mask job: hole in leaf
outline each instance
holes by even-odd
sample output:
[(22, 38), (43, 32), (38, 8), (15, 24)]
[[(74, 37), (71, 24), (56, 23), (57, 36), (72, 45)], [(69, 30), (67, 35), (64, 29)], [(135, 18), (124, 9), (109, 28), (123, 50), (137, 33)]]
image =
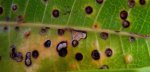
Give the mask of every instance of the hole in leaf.
[(87, 6), (85, 9), (85, 11), (87, 14), (91, 14), (93, 12), (93, 8), (91, 6)]
[(100, 59), (100, 52), (99, 54), (98, 50), (93, 50), (91, 54), (91, 55), (94, 60), (96, 60)]
[(15, 11), (16, 11), (18, 7), (16, 6), (18, 5), (14, 4), (12, 6), (12, 10)]
[(104, 32), (101, 32), (100, 35), (101, 38), (105, 40), (108, 39), (108, 35), (109, 37), (108, 33)]
[(103, 2), (103, 0), (96, 0), (97, 3), (102, 4)]
[(131, 9), (132, 8), (135, 6), (135, 0), (128, 0), (128, 5)]
[(139, 0), (139, 2), (141, 5), (145, 5), (146, 1), (144, 0)]
[(123, 28), (128, 28), (130, 26), (130, 22), (126, 20), (123, 20), (122, 25)]
[(38, 59), (39, 53), (37, 50), (33, 50), (32, 53), (32, 57), (36, 59), (37, 57)]
[(0, 16), (3, 12), (3, 9), (0, 5)]
[(56, 18), (59, 17), (59, 10), (55, 9), (52, 11), (53, 18), (54, 17)]
[(123, 19), (127, 19), (128, 15), (128, 12), (124, 10), (120, 12), (120, 18)]
[(49, 48), (51, 45), (51, 41), (50, 40), (46, 40), (44, 43), (44, 47)]
[(108, 47), (105, 51), (105, 55), (108, 57), (111, 57), (113, 53), (113, 51), (109, 48)]
[(72, 42), (72, 46), (75, 47), (80, 43), (76, 40), (73, 40)]

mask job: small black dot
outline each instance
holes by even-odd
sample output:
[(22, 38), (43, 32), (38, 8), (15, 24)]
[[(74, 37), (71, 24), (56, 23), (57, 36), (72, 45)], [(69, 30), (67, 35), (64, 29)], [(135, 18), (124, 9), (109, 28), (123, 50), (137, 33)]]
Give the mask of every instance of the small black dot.
[(33, 50), (32, 53), (32, 57), (36, 59), (37, 57), (38, 59), (39, 53), (37, 50)]
[(135, 6), (135, 0), (128, 0), (128, 5), (131, 9), (132, 8)]
[(62, 48), (58, 51), (59, 55), (59, 56), (64, 57), (66, 56), (68, 52), (67, 53), (67, 48)]
[(75, 47), (80, 43), (76, 40), (73, 40), (72, 42), (72, 46)]
[(12, 6), (12, 10), (15, 11), (16, 11), (18, 7), (16, 6), (18, 5), (14, 4)]
[(123, 19), (127, 19), (128, 15), (128, 12), (124, 10), (120, 12), (120, 18)]
[(20, 28), (17, 26), (15, 28), (16, 31), (19, 31)]
[(93, 11), (92, 7), (91, 6), (87, 6), (85, 9), (85, 11), (87, 14), (91, 14)]
[(83, 55), (80, 53), (76, 53), (75, 58), (77, 61), (81, 61), (83, 59)]
[(101, 32), (100, 35), (101, 38), (105, 40), (108, 39), (108, 35), (109, 37), (108, 33), (104, 32)]
[(126, 20), (123, 20), (122, 24), (123, 28), (128, 28), (130, 26), (130, 22)]
[(31, 58), (26, 58), (25, 61), (25, 65), (28, 67), (32, 65), (32, 63)]
[(3, 12), (3, 9), (4, 8), (0, 7), (0, 16)]
[(91, 55), (94, 60), (96, 60), (100, 59), (100, 52), (99, 54), (98, 50), (93, 50), (91, 54)]
[(64, 35), (65, 31), (62, 29), (58, 29), (57, 33), (59, 33), (57, 34), (61, 36)]
[(102, 4), (103, 2), (103, 0), (95, 0), (98, 2), (96, 3)]
[(47, 48), (49, 48), (51, 45), (51, 41), (49, 40), (47, 40), (44, 42), (44, 46)]
[(113, 53), (113, 51), (109, 48), (108, 47), (105, 51), (105, 53), (107, 57), (111, 57)]
[(8, 30), (8, 27), (6, 26), (4, 26), (3, 30), (6, 31)]
[(134, 42), (136, 40), (135, 37), (131, 36), (132, 37), (129, 37), (130, 42)]
[(99, 68), (102, 69), (109, 69), (108, 65), (103, 65)]
[(52, 11), (53, 18), (54, 17), (56, 18), (59, 17), (59, 10), (55, 9)]
[(146, 1), (144, 0), (139, 0), (139, 2), (141, 5), (145, 5)]

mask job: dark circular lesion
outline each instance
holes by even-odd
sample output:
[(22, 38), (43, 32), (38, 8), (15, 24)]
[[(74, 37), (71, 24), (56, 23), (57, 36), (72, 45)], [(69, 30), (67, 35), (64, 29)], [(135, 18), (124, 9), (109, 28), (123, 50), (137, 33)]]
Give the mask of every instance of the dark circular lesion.
[(90, 6), (86, 6), (85, 9), (86, 14), (88, 14), (88, 15), (92, 14), (93, 10), (94, 9)]
[(107, 32), (101, 32), (100, 35), (101, 38), (105, 40), (108, 39), (109, 35)]
[(139, 0), (139, 2), (141, 5), (145, 5), (146, 3), (146, 1), (144, 0)]
[(47, 48), (49, 48), (51, 45), (51, 40), (46, 40), (44, 43), (44, 47)]
[(98, 50), (93, 50), (91, 54), (91, 57), (95, 60), (99, 60), (100, 58), (100, 54)]
[(67, 41), (62, 41), (58, 43), (56, 47), (56, 51), (57, 51), (59, 56), (61, 57), (65, 57), (67, 55), (68, 51), (67, 50), (67, 45), (68, 47)]
[(129, 41), (132, 42), (133, 42), (137, 39), (135, 37), (131, 36), (130, 38), (129, 36)]
[(37, 50), (33, 50), (32, 53), (32, 57), (36, 59), (36, 57), (37, 59), (39, 55), (39, 51)]
[(3, 13), (3, 9), (4, 10), (2, 6), (0, 6), (0, 15), (4, 14)]
[(135, 6), (135, 0), (128, 0), (128, 5), (131, 9), (132, 8)]
[(122, 23), (122, 27), (124, 28), (128, 28), (130, 26), (130, 22), (127, 20), (123, 20)]
[(102, 4), (104, 0), (97, 0), (95, 1), (99, 4)]
[(120, 18), (124, 20), (127, 19), (128, 15), (128, 12), (124, 10), (120, 12)]
[(15, 11), (19, 8), (18, 7), (16, 4), (12, 4), (12, 10)]
[(108, 57), (111, 57), (113, 54), (113, 52), (111, 48), (107, 48), (105, 51), (105, 55)]
[(31, 66), (32, 64), (31, 56), (31, 52), (27, 52), (26, 54), (25, 61), (24, 62), (27, 67)]
[(78, 46), (79, 42), (76, 40), (72, 40), (72, 46), (74, 47)]
[(81, 53), (77, 53), (75, 54), (75, 58), (77, 61), (81, 61), (83, 59), (83, 55)]
[(65, 30), (63, 29), (58, 29), (57, 32), (59, 36), (63, 36), (65, 32)]
[(58, 18), (60, 14), (60, 13), (58, 9), (54, 9), (52, 12), (52, 16), (55, 18)]

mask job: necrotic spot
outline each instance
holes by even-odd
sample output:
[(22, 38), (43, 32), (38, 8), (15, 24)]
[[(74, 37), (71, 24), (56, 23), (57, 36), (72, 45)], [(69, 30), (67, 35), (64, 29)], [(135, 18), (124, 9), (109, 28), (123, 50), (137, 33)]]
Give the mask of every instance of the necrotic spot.
[(72, 42), (72, 46), (75, 47), (77, 46), (79, 42), (77, 40), (73, 40)]
[(92, 7), (91, 6), (87, 6), (85, 9), (85, 11), (87, 14), (91, 14), (93, 11)]
[(131, 8), (135, 6), (135, 0), (128, 0), (128, 6)]
[(55, 9), (52, 11), (53, 18), (54, 17), (56, 18), (59, 17), (59, 10)]
[(65, 34), (63, 33), (66, 32), (62, 29), (58, 29), (57, 33), (59, 33), (57, 34), (61, 36)]
[(102, 69), (109, 69), (108, 65), (103, 65), (99, 68)]
[(109, 48), (108, 47), (105, 51), (105, 55), (108, 57), (111, 57), (113, 53), (111, 49)]
[(25, 61), (25, 65), (29, 67), (30, 65), (31, 67), (32, 63), (31, 58), (26, 58)]
[(124, 10), (120, 12), (120, 18), (123, 19), (127, 19), (128, 13), (128, 12)]
[(46, 40), (44, 43), (44, 47), (49, 48), (51, 45), (51, 41), (50, 40)]
[(101, 38), (105, 40), (108, 39), (108, 33), (104, 32), (101, 32), (100, 35)]
[(126, 20), (123, 20), (122, 24), (123, 28), (128, 28), (130, 26), (130, 22)]
[(76, 53), (75, 58), (77, 61), (81, 61), (83, 59), (83, 55), (80, 53)]
[(33, 50), (32, 53), (32, 57), (36, 59), (37, 57), (38, 59), (39, 53), (37, 50)]
[(97, 3), (102, 4), (103, 2), (103, 0), (96, 0)]
[(5, 25), (3, 29), (4, 31), (8, 30), (8, 27), (6, 26)]
[(96, 60), (100, 59), (100, 52), (99, 54), (98, 50), (93, 50), (91, 54), (91, 55), (94, 60)]
[(19, 31), (20, 28), (17, 26), (15, 28), (16, 31)]
[(66, 56), (68, 52), (67, 53), (67, 48), (63, 48), (58, 51), (59, 55), (59, 56), (64, 57)]
[(16, 11), (18, 7), (16, 6), (18, 5), (14, 4), (12, 6), (12, 10), (15, 11)]
[(135, 37), (131, 36), (132, 37), (129, 37), (130, 42), (134, 42), (136, 40)]
[(139, 0), (139, 2), (141, 5), (145, 5), (146, 1), (145, 3), (145, 0)]
[(58, 44), (56, 48), (57, 52), (58, 52), (59, 56), (64, 57), (66, 56), (68, 52), (67, 51), (67, 42), (66, 41), (62, 41), (59, 43)]
[(3, 12), (3, 9), (0, 5), (0, 16)]

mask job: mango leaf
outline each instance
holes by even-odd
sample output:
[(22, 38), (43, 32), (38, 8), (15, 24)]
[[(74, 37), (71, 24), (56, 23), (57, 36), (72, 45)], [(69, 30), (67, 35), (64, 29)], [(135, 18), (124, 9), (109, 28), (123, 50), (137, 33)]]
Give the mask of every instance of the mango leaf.
[(69, 71), (82, 72), (93, 71), (97, 72), (101, 71), (105, 71), (134, 72), (142, 71), (146, 72), (150, 71), (150, 22), (150, 0), (0, 0), (0, 72), (46, 72)]

